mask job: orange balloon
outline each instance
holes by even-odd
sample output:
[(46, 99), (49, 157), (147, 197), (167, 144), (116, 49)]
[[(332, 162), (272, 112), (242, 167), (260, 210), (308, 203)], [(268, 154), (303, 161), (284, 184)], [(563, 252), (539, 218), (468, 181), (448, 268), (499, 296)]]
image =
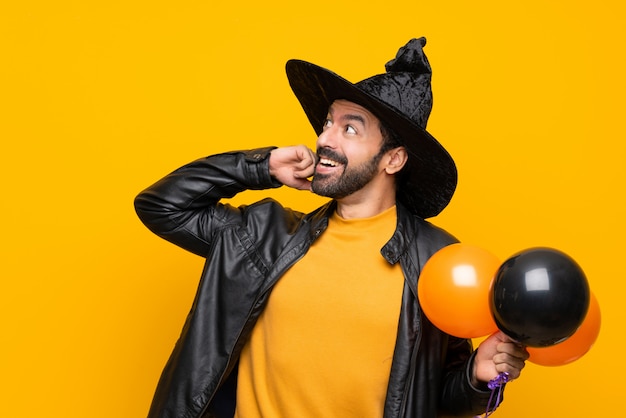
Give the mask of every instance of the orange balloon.
[(491, 334), (498, 330), (490, 311), (489, 302), (490, 287), (496, 273), (502, 262), (491, 253), (479, 247), (461, 243), (456, 243), (443, 248), (434, 254), (426, 263), (423, 268), (418, 281), (418, 295), (421, 306), (425, 314), (432, 323), (446, 333), (463, 338), (476, 338)]
[(558, 366), (570, 363), (578, 359), (588, 352), (595, 342), (599, 334), (601, 323), (601, 314), (598, 301), (592, 292), (590, 295), (590, 304), (586, 315), (581, 325), (574, 333), (574, 334), (562, 342), (548, 347), (536, 348), (528, 347), (527, 349), (530, 355), (529, 361), (536, 364), (546, 366)]

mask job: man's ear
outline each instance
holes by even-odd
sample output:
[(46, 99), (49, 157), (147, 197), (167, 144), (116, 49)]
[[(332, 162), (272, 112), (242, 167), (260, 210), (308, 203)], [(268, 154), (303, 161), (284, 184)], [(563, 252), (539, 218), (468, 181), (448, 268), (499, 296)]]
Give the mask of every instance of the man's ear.
[(405, 147), (401, 146), (393, 149), (387, 152), (388, 162), (385, 168), (386, 173), (392, 175), (398, 173), (402, 169), (406, 163), (408, 159), (408, 154)]

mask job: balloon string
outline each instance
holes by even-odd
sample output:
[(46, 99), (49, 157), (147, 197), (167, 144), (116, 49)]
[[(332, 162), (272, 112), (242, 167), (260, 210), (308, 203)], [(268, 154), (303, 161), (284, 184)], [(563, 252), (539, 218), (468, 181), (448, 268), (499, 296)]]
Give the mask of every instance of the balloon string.
[[(484, 415), (485, 418), (490, 416), (497, 408), (502, 400), (502, 394), (504, 390), (506, 383), (510, 380), (510, 376), (508, 372), (503, 372), (488, 382), (488, 387), (491, 391), (491, 394), (488, 403), (486, 411)], [(480, 418), (480, 416), (476, 416), (476, 418)]]

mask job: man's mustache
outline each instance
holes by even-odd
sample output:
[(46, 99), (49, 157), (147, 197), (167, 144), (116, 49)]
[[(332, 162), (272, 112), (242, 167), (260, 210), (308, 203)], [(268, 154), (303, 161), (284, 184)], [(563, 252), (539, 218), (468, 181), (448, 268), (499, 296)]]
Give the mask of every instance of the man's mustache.
[(317, 150), (317, 159), (326, 158), (334, 161), (343, 165), (347, 165), (348, 161), (346, 157), (328, 148), (322, 148)]

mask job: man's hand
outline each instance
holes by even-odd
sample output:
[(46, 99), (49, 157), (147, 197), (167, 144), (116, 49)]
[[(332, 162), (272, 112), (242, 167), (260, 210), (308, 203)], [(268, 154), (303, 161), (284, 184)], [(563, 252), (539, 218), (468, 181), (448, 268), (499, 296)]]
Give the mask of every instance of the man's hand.
[(505, 372), (509, 373), (509, 379), (514, 379), (519, 377), (522, 370), (529, 355), (525, 347), (509, 338), (503, 333), (499, 331), (492, 335), (482, 342), (478, 348), (474, 360), (472, 382), (473, 386), (478, 386), (480, 381), (486, 383), (497, 376), (501, 373)]
[(270, 175), (286, 186), (301, 190), (311, 190), (311, 181), (307, 178), (313, 175), (316, 162), (316, 155), (312, 150), (303, 145), (278, 148), (271, 151), (269, 162)]

